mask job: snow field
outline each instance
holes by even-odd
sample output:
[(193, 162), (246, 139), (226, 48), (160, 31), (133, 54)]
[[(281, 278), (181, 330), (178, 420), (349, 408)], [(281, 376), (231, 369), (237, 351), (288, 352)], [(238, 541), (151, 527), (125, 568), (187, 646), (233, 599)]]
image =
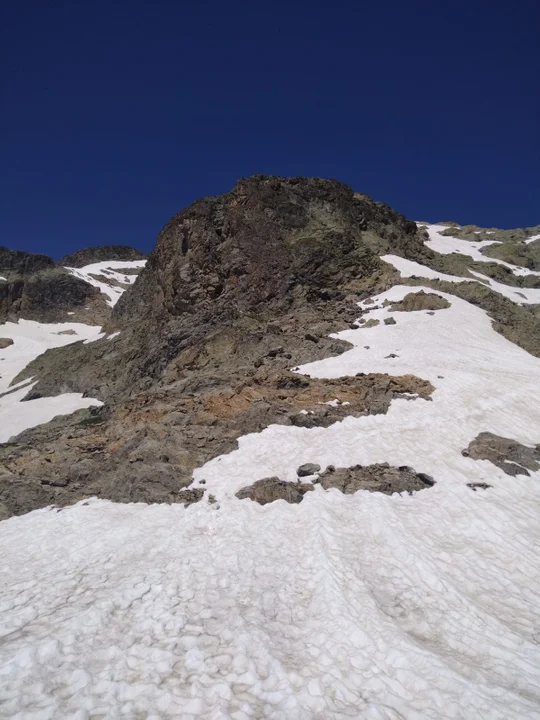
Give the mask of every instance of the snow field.
[[(398, 286), (376, 297), (367, 318), (395, 317), (396, 323), (338, 333), (355, 346), (340, 356), (304, 365), (299, 371), (317, 377), (336, 377), (362, 372), (414, 373), (435, 385), (433, 400), (393, 400), (387, 415), (348, 418), (327, 428), (274, 427), (240, 438), (238, 450), (211, 461), (194, 473), (194, 487), (202, 480), (219, 502), (182, 506), (119, 505), (94, 499), (63, 510), (44, 509), (0, 523), (0, 717), (37, 720), (82, 718), (222, 718), (414, 720), (540, 718), (540, 563), (538, 557), (540, 496), (539, 473), (511, 478), (488, 462), (463, 457), (460, 452), (480, 431), (490, 431), (527, 443), (539, 442), (540, 400), (537, 395), (540, 361), (495, 333), (485, 312), (445, 292), (451, 308), (428, 312), (392, 312), (380, 304), (422, 289)], [(265, 506), (233, 497), (238, 488), (272, 474), (294, 482), (298, 465), (307, 462), (344, 466), (387, 461), (432, 474), (437, 485), (410, 496), (362, 492), (349, 496), (317, 486), (298, 506), (279, 501)], [(466, 482), (488, 482), (494, 488), (473, 493)]]

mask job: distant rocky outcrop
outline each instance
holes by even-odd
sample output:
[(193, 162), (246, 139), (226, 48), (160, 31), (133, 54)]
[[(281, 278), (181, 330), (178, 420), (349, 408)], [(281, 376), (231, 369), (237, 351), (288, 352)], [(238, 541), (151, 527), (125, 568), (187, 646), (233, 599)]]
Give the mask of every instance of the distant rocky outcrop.
[(15, 250), (11, 250), (5, 247), (0, 247), (0, 275), (8, 275), (12, 273), (19, 275), (27, 275), (45, 269), (52, 268), (55, 264), (52, 258), (43, 254), (36, 254), (24, 251)]
[(7, 276), (5, 282), (0, 282), (0, 322), (16, 321), (20, 318), (42, 322), (60, 322), (77, 321), (98, 324), (105, 321), (110, 312), (100, 291), (80, 279), (73, 276), (63, 269), (52, 266), (29, 274), (20, 275), (12, 273)]
[(134, 261), (144, 259), (145, 255), (141, 252), (133, 247), (121, 245), (101, 245), (103, 246), (88, 247), (67, 255), (60, 260), (57, 265), (65, 267), (81, 268), (90, 264), (106, 261)]

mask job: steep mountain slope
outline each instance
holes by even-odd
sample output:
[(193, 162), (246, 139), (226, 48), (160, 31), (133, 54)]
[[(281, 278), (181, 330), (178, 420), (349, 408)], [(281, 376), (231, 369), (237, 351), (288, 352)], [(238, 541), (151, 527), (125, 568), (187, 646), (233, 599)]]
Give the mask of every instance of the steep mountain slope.
[[(49, 716), (196, 718), (364, 718), (368, 720), (538, 717), (540, 701), (538, 514), (540, 507), (540, 335), (534, 270), (482, 257), (486, 241), (448, 235), (442, 224), (421, 226), (335, 181), (258, 176), (240, 181), (230, 194), (197, 202), (167, 223), (145, 268), (112, 309), (102, 335), (88, 328), (87, 341), (50, 349), (27, 365), (16, 342), (0, 351), (0, 362), (11, 362), (3, 383), (33, 383), (26, 400), (14, 399), (17, 410), (76, 392), (101, 405), (29, 429), (0, 448), (0, 512), (7, 516), (42, 509), (1, 522), (4, 639), (0, 659), (5, 689), (0, 697), (0, 715), (43, 713)], [(53, 328), (40, 327), (45, 344)]]

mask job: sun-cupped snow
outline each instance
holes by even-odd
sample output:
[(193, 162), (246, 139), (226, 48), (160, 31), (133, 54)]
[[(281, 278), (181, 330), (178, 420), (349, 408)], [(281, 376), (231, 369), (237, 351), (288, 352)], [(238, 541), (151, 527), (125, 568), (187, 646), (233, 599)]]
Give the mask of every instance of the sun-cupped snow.
[[(0, 523), (1, 572), (0, 716), (24, 718), (214, 718), (295, 720), (360, 718), (368, 720), (538, 719), (540, 712), (540, 564), (536, 550), (539, 541), (540, 475), (510, 477), (491, 463), (465, 457), (460, 453), (480, 431), (490, 431), (529, 444), (537, 442), (540, 425), (540, 361), (497, 334), (483, 310), (446, 293), (450, 307), (433, 312), (395, 312), (380, 304), (399, 301), (412, 289), (401, 285), (376, 297), (367, 319), (395, 318), (396, 324), (345, 331), (336, 335), (354, 344), (345, 354), (303, 366), (299, 372), (319, 377), (338, 377), (362, 372), (413, 373), (434, 384), (432, 400), (393, 400), (387, 414), (346, 419), (327, 428), (277, 426), (240, 438), (238, 450), (216, 458), (194, 472), (194, 486), (205, 487), (217, 502), (191, 505), (119, 505), (94, 499), (66, 509), (44, 509)], [(298, 506), (279, 501), (263, 506), (233, 496), (239, 488), (271, 474), (294, 482), (298, 466), (307, 462), (340, 467), (385, 462), (432, 474), (436, 486), (412, 495), (386, 495), (362, 491), (350, 496), (316, 486)], [(466, 485), (483, 481), (493, 487), (475, 493)]]
[(84, 397), (78, 393), (68, 393), (53, 397), (20, 402), (32, 387), (32, 382), (26, 381), (11, 387), (12, 380), (34, 359), (50, 348), (64, 346), (80, 340), (96, 340), (102, 336), (100, 327), (77, 323), (62, 323), (50, 324), (20, 319), (17, 323), (10, 322), (0, 325), (0, 337), (13, 339), (13, 344), (4, 349), (0, 349), (0, 442), (5, 442), (23, 430), (48, 422), (54, 417), (58, 415), (71, 413), (78, 409), (103, 404), (98, 400)]
[[(443, 236), (441, 233), (449, 228), (445, 225), (431, 224), (427, 225), (421, 224), (428, 231), (429, 239), (425, 243), (429, 248), (441, 254), (447, 254), (456, 253), (468, 256), (477, 262), (486, 262), (495, 263), (508, 268), (516, 275), (524, 276), (527, 275), (535, 275), (540, 276), (540, 272), (530, 270), (526, 268), (514, 265), (502, 260), (484, 255), (480, 250), (485, 247), (495, 244), (500, 244), (501, 241), (494, 240), (473, 242), (448, 236)], [(527, 242), (531, 242), (530, 238)]]
[(138, 261), (104, 261), (90, 264), (81, 268), (76, 268), (66, 267), (65, 269), (77, 277), (97, 288), (107, 297), (107, 302), (109, 306), (113, 307), (128, 287), (135, 282), (137, 275), (129, 273), (122, 273), (123, 269), (130, 270), (144, 267), (147, 260), (140, 260)]

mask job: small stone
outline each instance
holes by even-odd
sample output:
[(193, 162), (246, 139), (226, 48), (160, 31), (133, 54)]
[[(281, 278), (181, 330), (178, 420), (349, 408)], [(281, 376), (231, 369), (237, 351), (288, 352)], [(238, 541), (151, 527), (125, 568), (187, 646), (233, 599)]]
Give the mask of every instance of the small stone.
[(284, 349), (282, 346), (280, 346), (270, 350), (267, 354), (268, 357), (275, 357), (278, 355), (283, 353)]
[(5, 349), (10, 346), (14, 344), (14, 343), (13, 339), (9, 338), (0, 338), (0, 349)]
[(304, 477), (312, 475), (318, 473), (321, 469), (320, 465), (311, 463), (307, 463), (300, 466), (297, 470), (297, 475), (300, 477)]
[(395, 319), (393, 317), (389, 317), (384, 319), (384, 324), (387, 325), (395, 325), (396, 323)]
[(305, 339), (312, 342), (317, 343), (319, 342), (320, 337), (314, 334), (308, 333), (305, 335)]
[(393, 353), (391, 353), (387, 356), (385, 356), (385, 359), (392, 358), (398, 358), (399, 356)]

